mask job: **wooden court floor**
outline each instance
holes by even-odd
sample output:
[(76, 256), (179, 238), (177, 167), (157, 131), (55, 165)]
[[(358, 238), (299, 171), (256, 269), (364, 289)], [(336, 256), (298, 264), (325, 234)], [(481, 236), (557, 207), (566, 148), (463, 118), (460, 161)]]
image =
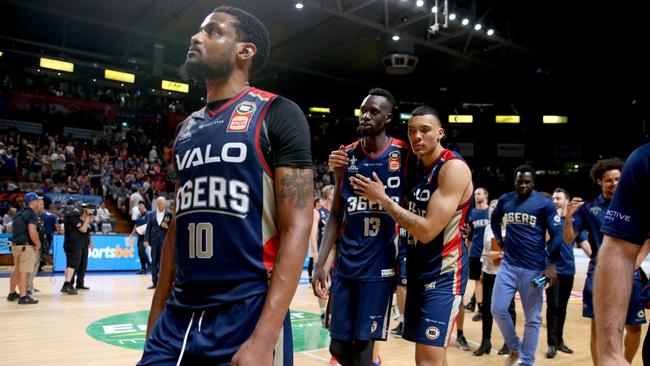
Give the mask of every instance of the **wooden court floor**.
[[(132, 324), (118, 317), (110, 324), (100, 320), (117, 315), (148, 310), (153, 291), (145, 289), (150, 283), (150, 277), (131, 274), (109, 275), (91, 275), (87, 276), (86, 283), (92, 289), (75, 296), (65, 296), (59, 292), (63, 280), (61, 276), (36, 278), (35, 286), (42, 291), (34, 297), (41, 301), (38, 305), (22, 306), (0, 299), (0, 365), (135, 365), (141, 353), (135, 340), (127, 345), (137, 349), (120, 347), (100, 341), (92, 337), (93, 330), (103, 329), (116, 333), (121, 342), (142, 335), (142, 324)], [(564, 336), (565, 342), (576, 352), (572, 355), (558, 353), (555, 359), (549, 360), (544, 357), (546, 350), (546, 336), (545, 319), (542, 329), (537, 352), (537, 365), (592, 365), (589, 350), (589, 321), (581, 317), (581, 291), (584, 281), (584, 269), (576, 275), (573, 298), (569, 304)], [(476, 357), (457, 348), (453, 340), (448, 352), (449, 365), (502, 365), (503, 356), (496, 356), (496, 350), (502, 345), (502, 339), (495, 323), (492, 336), (493, 352), (488, 356)], [(382, 343), (380, 353), (384, 366), (414, 365), (414, 344), (390, 335), (388, 342)], [(301, 284), (290, 308), (299, 314), (318, 313), (318, 306), (308, 284)], [(295, 366), (327, 365), (330, 356), (323, 344), (321, 348), (295, 353)], [(480, 341), (481, 323), (471, 321), (472, 313), (467, 313), (464, 332), (473, 350), (477, 348)], [(517, 301), (518, 321), (518, 334), (522, 334), (524, 320), (521, 303)], [(0, 289), (8, 289), (8, 277), (0, 278)], [(632, 365), (642, 365), (640, 349)], [(469, 284), (466, 299), (470, 298), (473, 284)], [(313, 336), (299, 335), (306, 340)], [(641, 337), (645, 336), (646, 326)], [(141, 318), (147, 314), (141, 313)]]

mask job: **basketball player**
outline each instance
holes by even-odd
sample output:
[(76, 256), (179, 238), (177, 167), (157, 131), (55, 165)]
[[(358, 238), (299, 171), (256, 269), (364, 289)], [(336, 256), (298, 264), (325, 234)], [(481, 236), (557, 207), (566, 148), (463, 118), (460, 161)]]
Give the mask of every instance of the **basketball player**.
[(408, 135), (412, 149), (421, 164), (421, 172), (409, 196), (408, 210), (401, 207), (388, 195), (378, 175), (374, 171), (370, 177), (360, 173), (350, 178), (353, 189), (371, 202), (379, 203), (392, 218), (409, 233), (409, 244), (407, 249), (408, 283), (403, 338), (417, 343), (415, 359), (417, 365), (445, 365), (447, 348), (461, 303), (467, 280), (467, 249), (461, 240), (461, 231), (473, 192), (470, 169), (459, 155), (442, 147), (440, 140), (445, 136), (437, 112), (429, 106), (421, 106), (414, 109), (408, 125)]
[[(407, 144), (388, 135), (385, 130), (392, 119), (395, 100), (389, 92), (376, 87), (370, 91), (362, 103), (358, 131), (362, 139), (332, 154), (339, 157), (343, 162), (335, 172), (336, 187), (330, 216), (326, 226), (322, 245), (314, 273), (313, 288), (316, 295), (323, 298), (329, 297), (331, 312), (329, 326), (331, 338), (330, 351), (342, 366), (353, 365), (370, 366), (373, 362), (374, 340), (386, 340), (388, 329), (392, 296), (395, 287), (397, 227), (395, 221), (387, 215), (381, 205), (357, 194), (351, 185), (350, 178), (358, 173), (368, 175), (375, 172), (386, 187), (388, 193), (398, 204), (402, 201), (404, 194), (406, 164), (409, 150)], [(327, 255), (334, 247), (337, 253), (337, 259), (331, 286), (329, 290), (329, 270), (331, 265)]]
[[(481, 256), (483, 251), (483, 240), (485, 228), (489, 226), (488, 203), (488, 190), (482, 187), (475, 189), (474, 195), (475, 207), (470, 210), (468, 220), (471, 233), (469, 237), (469, 279), (475, 281), (475, 286), (474, 297), (478, 306), (478, 311), (472, 318), (473, 321), (480, 321), (482, 318), (482, 304), (483, 298), (482, 283), (480, 279), (482, 270)], [(473, 309), (473, 305), (469, 308)]]
[(237, 8), (221, 6), (208, 15), (191, 41), (183, 71), (187, 77), (206, 84), (208, 105), (187, 118), (179, 127), (172, 153), (176, 184), (176, 198), (174, 216), (164, 246), (159, 280), (152, 303), (147, 332), (147, 342), (139, 365), (288, 365), (293, 363), (288, 308), (298, 283), (307, 249), (313, 214), (313, 178), (308, 123), (300, 110), (291, 100), (248, 86), (249, 76), (263, 67), (271, 48), (266, 27), (255, 17)]
[[(629, 304), (628, 300), (633, 292), (633, 287), (628, 274), (634, 270), (635, 260), (643, 243), (650, 237), (650, 217), (648, 213), (650, 202), (650, 143), (636, 149), (629, 157), (625, 165), (615, 194), (605, 216), (602, 230), (604, 234), (595, 280), (594, 303), (597, 317), (596, 327), (601, 365), (627, 365), (629, 361), (621, 352), (621, 337)], [(643, 353), (647, 354), (650, 344), (646, 335)]]
[[(596, 330), (595, 315), (592, 296), (594, 275), (598, 260), (603, 256), (598, 254), (603, 238), (602, 226), (604, 222), (619, 181), (624, 162), (619, 159), (598, 160), (589, 173), (593, 181), (601, 187), (602, 194), (591, 201), (585, 203), (580, 197), (574, 197), (569, 204), (563, 230), (565, 242), (571, 242), (581, 230), (587, 230), (592, 253), (583, 292), (583, 317), (591, 318), (591, 352), (594, 365), (601, 365), (599, 359), (598, 336)], [(625, 359), (630, 363), (639, 347), (641, 334), (641, 324), (646, 323), (644, 308), (639, 301), (639, 297), (646, 274), (640, 269), (630, 271), (630, 282), (634, 284), (634, 290), (629, 298), (627, 317), (625, 323)], [(616, 281), (621, 285), (621, 281)]]
[[(500, 197), (497, 205), (490, 219), (492, 231), (499, 247), (503, 248), (503, 260), (496, 276), (492, 298), (491, 312), (510, 350), (509, 355), (503, 366), (513, 366), (521, 356), (520, 365), (533, 365), (539, 336), (544, 286), (535, 287), (531, 286), (531, 281), (543, 273), (551, 283), (556, 279), (556, 265), (559, 259), (559, 246), (550, 249), (550, 262), (547, 266), (547, 248), (546, 235), (547, 229), (552, 239), (556, 236), (554, 230), (549, 230), (555, 223), (556, 210), (551, 200), (534, 190), (535, 172), (530, 166), (522, 165), (515, 170), (515, 190)], [(508, 309), (516, 290), (520, 293), (526, 321), (523, 342), (519, 338)], [(504, 242), (501, 231), (501, 224), (505, 216), (506, 234)]]
[[(310, 238), (310, 250), (315, 254), (314, 256), (317, 261), (318, 257), (318, 254), (320, 250), (325, 226), (329, 218), (334, 190), (334, 185), (325, 185), (321, 191), (321, 203), (314, 208), (312, 228)], [(321, 320), (324, 322), (326, 307), (326, 300), (319, 297), (318, 298)]]

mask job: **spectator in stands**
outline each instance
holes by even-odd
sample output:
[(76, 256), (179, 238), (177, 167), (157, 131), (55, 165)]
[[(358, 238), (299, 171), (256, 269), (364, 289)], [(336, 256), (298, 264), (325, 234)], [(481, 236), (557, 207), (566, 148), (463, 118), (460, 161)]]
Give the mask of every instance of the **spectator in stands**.
[(151, 265), (152, 285), (148, 289), (155, 289), (158, 281), (158, 273), (161, 261), (162, 249), (163, 244), (170, 222), (171, 224), (172, 214), (166, 207), (167, 203), (165, 198), (161, 196), (156, 199), (156, 210), (151, 212), (148, 216), (144, 240), (144, 248), (151, 246)]
[(137, 232), (138, 238), (138, 253), (140, 261), (141, 269), (137, 274), (144, 274), (148, 272), (151, 268), (151, 263), (147, 255), (145, 246), (144, 245), (144, 237), (147, 229), (148, 213), (146, 210), (144, 202), (140, 201), (136, 207), (137, 211), (137, 215), (134, 219), (134, 224), (133, 229), (129, 237), (130, 241)]
[(138, 208), (137, 208), (140, 202), (144, 201), (144, 198), (138, 190), (138, 189), (135, 185), (131, 185), (131, 194), (129, 197), (129, 212), (131, 216), (131, 221), (135, 221), (138, 215)]
[(2, 222), (2, 226), (3, 224), (6, 233), (12, 233), (13, 231), (13, 221), (16, 214), (17, 210), (15, 207), (11, 207), (8, 211), (3, 217)]
[(97, 227), (95, 231), (104, 231), (103, 228), (104, 224), (109, 224), (111, 228), (111, 231), (114, 231), (115, 224), (115, 220), (111, 219), (111, 214), (109, 210), (105, 207), (105, 203), (106, 202), (102, 201), (99, 208), (97, 210), (97, 215), (95, 218), (95, 220)]

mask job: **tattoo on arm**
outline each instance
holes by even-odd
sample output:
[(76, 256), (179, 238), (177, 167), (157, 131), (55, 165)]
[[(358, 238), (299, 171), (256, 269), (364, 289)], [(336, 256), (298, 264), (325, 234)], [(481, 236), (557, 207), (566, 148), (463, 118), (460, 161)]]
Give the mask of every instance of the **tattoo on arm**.
[(396, 222), (407, 230), (411, 230), (413, 225), (416, 223), (416, 219), (412, 217), (409, 212), (401, 212), (400, 208), (392, 199), (388, 198), (382, 205), (385, 211), (389, 213), (390, 216), (394, 218)]
[(293, 204), (294, 208), (301, 209), (305, 208), (309, 200), (311, 200), (313, 195), (313, 172), (310, 170), (291, 169), (291, 171), (281, 177), (280, 182), (281, 186), (279, 196), (281, 201), (288, 201)]

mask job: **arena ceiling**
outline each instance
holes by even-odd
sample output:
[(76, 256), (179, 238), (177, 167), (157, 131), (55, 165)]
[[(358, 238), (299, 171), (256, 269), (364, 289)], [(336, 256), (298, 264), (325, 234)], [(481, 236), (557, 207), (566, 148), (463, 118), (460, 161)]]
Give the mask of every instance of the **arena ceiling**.
[[(641, 16), (640, 11), (622, 5), (626, 19), (618, 20), (593, 5), (570, 8), (565, 4), (536, 0), (449, 0), (449, 10), (460, 17), (434, 34), (426, 31), (433, 22), (432, 0), (426, 0), (424, 6), (417, 7), (414, 0), (305, 0), (303, 9), (297, 9), (295, 0), (216, 1), (200, 0), (120, 0), (106, 1), (84, 0), (0, 0), (0, 47), (35, 54), (45, 54), (145, 71), (151, 70), (155, 44), (164, 45), (163, 58), (166, 75), (175, 76), (175, 68), (183, 62), (190, 36), (195, 33), (202, 19), (215, 7), (222, 4), (240, 7), (258, 16), (270, 29), (273, 50), (270, 62), (253, 80), (258, 85), (300, 98), (307, 96), (314, 101), (334, 101), (360, 97), (369, 87), (382, 86), (390, 89), (403, 101), (445, 103), (456, 106), (465, 103), (487, 104), (548, 103), (563, 106), (585, 100), (594, 105), (613, 99), (626, 103), (645, 100), (647, 93), (641, 80), (648, 80), (648, 70), (643, 57), (646, 32), (634, 18)], [(394, 51), (418, 56), (419, 61), (413, 73), (399, 76), (386, 74), (381, 59)], [(471, 27), (479, 21), (483, 27), (480, 32), (473, 31)], [(459, 21), (466, 16), (470, 21), (469, 27), (463, 27)], [(488, 28), (496, 30), (494, 37), (485, 35)], [(399, 42), (391, 39), (396, 33), (400, 36)]]

